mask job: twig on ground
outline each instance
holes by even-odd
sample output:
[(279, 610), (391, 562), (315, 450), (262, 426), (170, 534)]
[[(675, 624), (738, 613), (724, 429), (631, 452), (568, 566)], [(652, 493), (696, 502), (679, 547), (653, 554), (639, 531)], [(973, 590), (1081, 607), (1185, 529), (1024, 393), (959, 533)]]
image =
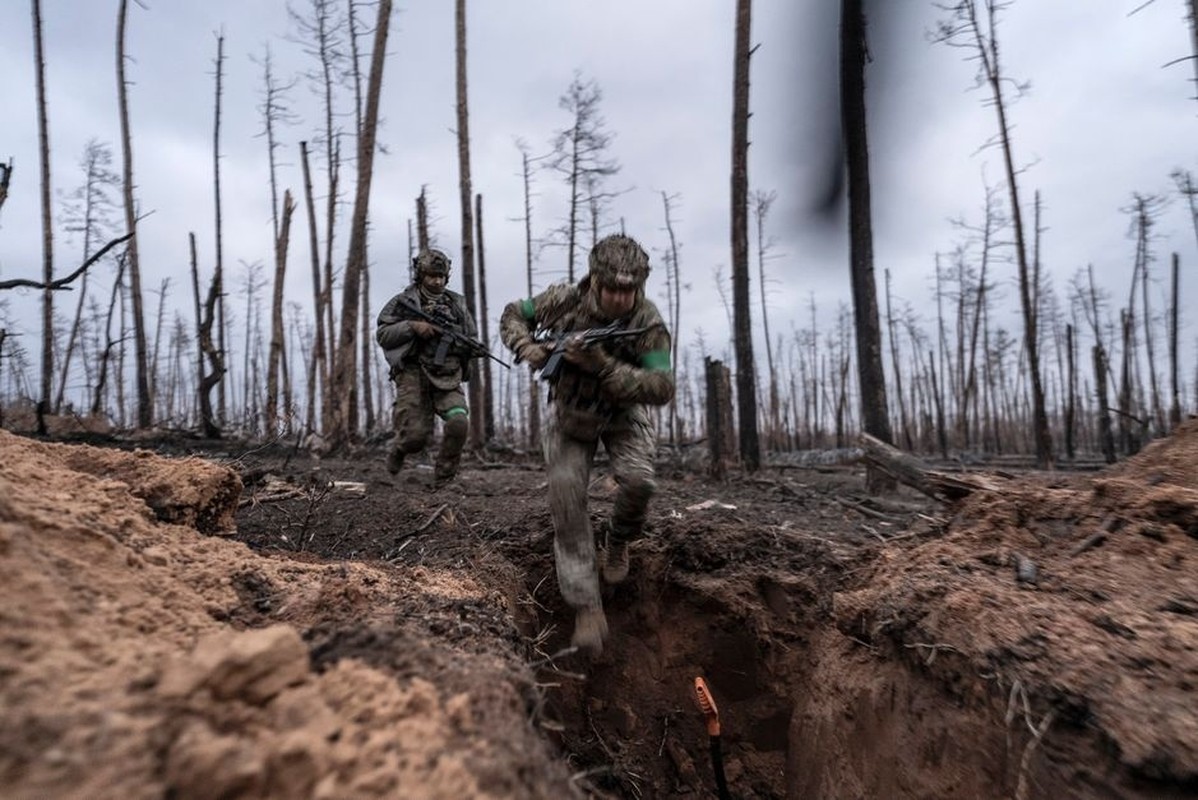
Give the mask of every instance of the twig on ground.
[(413, 533), (417, 534), (422, 532), (431, 526), (442, 514), (449, 507), (449, 503), (444, 503), (434, 511), (432, 515), (421, 525), (414, 530)]
[(1107, 532), (1103, 531), (1098, 531), (1087, 537), (1070, 551), (1070, 556), (1076, 556), (1087, 550), (1098, 546), (1106, 540), (1107, 536)]
[(530, 668), (535, 669), (547, 665), (552, 665), (556, 659), (565, 657), (574, 654), (578, 651), (578, 647), (574, 646), (569, 646), (558, 651), (539, 660), (529, 664)]
[(878, 651), (878, 647), (853, 636), (848, 636), (847, 638), (855, 643), (864, 647), (872, 653), (876, 655)]
[(831, 497), (834, 501), (863, 515), (871, 518), (894, 523), (900, 521), (896, 517), (868, 507), (860, 503), (837, 497)]
[(905, 648), (918, 650), (927, 649), (929, 653), (925, 660), (925, 664), (929, 667), (933, 663), (939, 651), (960, 652), (956, 647), (946, 643), (914, 643), (904, 645)]
[(1032, 755), (1055, 718), (1055, 709), (1050, 709), (1045, 715), (1037, 728), (1033, 729), (1033, 737), (1024, 748), (1020, 763), (1019, 779), (1015, 795), (1015, 800), (1026, 800), (1029, 796), (1029, 782), (1030, 766)]

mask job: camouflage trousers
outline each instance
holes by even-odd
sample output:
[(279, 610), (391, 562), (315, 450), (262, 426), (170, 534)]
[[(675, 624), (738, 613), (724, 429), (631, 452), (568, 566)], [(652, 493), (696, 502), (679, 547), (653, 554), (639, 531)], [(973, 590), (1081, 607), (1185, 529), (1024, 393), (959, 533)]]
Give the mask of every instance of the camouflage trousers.
[[(602, 606), (596, 561), (596, 545), (587, 508), (587, 495), (591, 469), (599, 440), (583, 441), (564, 435), (557, 421), (557, 415), (551, 412), (546, 422), (543, 445), (548, 477), (548, 498), (555, 533), (554, 546), (556, 572), (562, 597), (572, 608), (594, 608)], [(643, 408), (637, 405), (620, 415), (600, 436), (609, 457), (618, 488), (612, 513), (609, 544), (631, 541), (641, 535), (649, 502), (655, 489), (653, 460), (656, 448), (656, 438)]]
[(459, 385), (449, 390), (437, 389), (419, 366), (412, 366), (393, 376), (397, 392), (392, 415), (394, 435), (394, 446), (399, 453), (405, 455), (419, 452), (427, 446), (434, 429), (434, 413), (444, 421), (440, 450), (436, 458), (435, 474), (439, 478), (449, 478), (457, 473), (468, 432), (468, 416), (465, 397)]

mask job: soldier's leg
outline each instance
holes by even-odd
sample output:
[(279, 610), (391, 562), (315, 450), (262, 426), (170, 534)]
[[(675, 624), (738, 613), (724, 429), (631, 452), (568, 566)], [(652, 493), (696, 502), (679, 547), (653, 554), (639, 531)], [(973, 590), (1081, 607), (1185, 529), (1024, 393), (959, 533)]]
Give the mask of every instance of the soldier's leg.
[(603, 579), (609, 583), (618, 583), (626, 579), (629, 569), (628, 544), (642, 535), (648, 504), (656, 488), (653, 460), (656, 449), (656, 438), (647, 417), (639, 407), (629, 411), (625, 419), (605, 433), (603, 440), (609, 455), (617, 487), (605, 550), (601, 557)]
[(434, 477), (437, 482), (444, 482), (450, 480), (457, 475), (460, 464), (462, 452), (467, 439), (469, 424), (469, 417), (465, 398), (460, 388), (449, 391), (435, 391), (434, 403), (437, 413), (443, 421), (442, 441), (436, 461)]
[(555, 415), (551, 413), (546, 421), (543, 446), (548, 476), (548, 493), (550, 510), (555, 532), (554, 549), (557, 578), (562, 598), (577, 612), (572, 644), (593, 655), (599, 655), (607, 632), (606, 620), (603, 615), (595, 557), (595, 545), (587, 509), (587, 491), (590, 469), (597, 443), (581, 442), (565, 436), (557, 426)]
[(432, 432), (432, 406), (429, 396), (427, 381), (419, 368), (414, 366), (395, 376), (397, 396), (393, 408), (393, 427), (394, 433), (393, 446), (388, 458), (388, 470), (394, 474), (399, 472), (407, 455), (424, 449)]

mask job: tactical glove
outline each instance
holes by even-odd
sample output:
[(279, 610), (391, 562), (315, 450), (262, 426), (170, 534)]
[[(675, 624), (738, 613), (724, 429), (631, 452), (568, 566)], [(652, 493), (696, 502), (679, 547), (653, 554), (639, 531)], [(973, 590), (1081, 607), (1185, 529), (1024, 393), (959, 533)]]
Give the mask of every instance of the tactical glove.
[(611, 361), (611, 356), (606, 353), (600, 345), (588, 346), (579, 339), (573, 339), (567, 343), (564, 353), (565, 360), (585, 371), (594, 374), (600, 373)]
[(438, 331), (437, 327), (427, 322), (420, 320), (414, 320), (409, 323), (414, 333), (423, 338), (428, 338), (436, 334)]
[(520, 346), (517, 351), (517, 359), (527, 363), (534, 369), (540, 370), (548, 360), (550, 353), (549, 349), (545, 344), (529, 341)]

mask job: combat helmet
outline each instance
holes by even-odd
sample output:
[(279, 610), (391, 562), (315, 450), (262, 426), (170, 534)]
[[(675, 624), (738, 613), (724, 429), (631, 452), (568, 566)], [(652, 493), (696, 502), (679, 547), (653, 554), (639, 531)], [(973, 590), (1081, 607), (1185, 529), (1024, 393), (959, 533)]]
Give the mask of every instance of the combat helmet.
[(592, 249), (589, 255), (589, 275), (593, 284), (601, 288), (618, 289), (642, 289), (650, 271), (648, 255), (636, 240), (624, 234), (614, 234), (599, 240)]
[(439, 249), (431, 248), (420, 251), (413, 259), (412, 266), (414, 275), (418, 280), (423, 274), (444, 275), (447, 280), (450, 273), (451, 261), (450, 257)]

